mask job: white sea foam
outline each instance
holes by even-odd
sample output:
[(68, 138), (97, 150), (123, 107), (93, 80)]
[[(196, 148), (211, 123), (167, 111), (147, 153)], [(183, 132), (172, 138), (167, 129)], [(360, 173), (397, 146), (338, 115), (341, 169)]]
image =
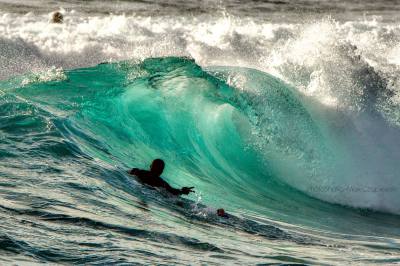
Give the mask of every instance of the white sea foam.
[(364, 92), (362, 72), (368, 68), (388, 81), (388, 86), (395, 90), (399, 87), (398, 75), (400, 71), (400, 51), (398, 43), (400, 39), (400, 24), (386, 24), (373, 20), (340, 23), (329, 19), (291, 24), (273, 24), (259, 19), (241, 18), (222, 13), (219, 17), (208, 15), (188, 17), (149, 17), (114, 15), (97, 16), (93, 15), (84, 15), (74, 11), (62, 11), (65, 16), (65, 24), (49, 24), (50, 14), (37, 15), (32, 13), (21, 15), (0, 12), (0, 55), (2, 59), (0, 65), (0, 78), (3, 79), (24, 72), (50, 67), (73, 68), (92, 65), (109, 60), (141, 59), (153, 56), (181, 55), (193, 57), (201, 65), (231, 65), (252, 67), (271, 73), (294, 85), (308, 95), (316, 96), (319, 100), (329, 105), (339, 104), (359, 108), (361, 96)]

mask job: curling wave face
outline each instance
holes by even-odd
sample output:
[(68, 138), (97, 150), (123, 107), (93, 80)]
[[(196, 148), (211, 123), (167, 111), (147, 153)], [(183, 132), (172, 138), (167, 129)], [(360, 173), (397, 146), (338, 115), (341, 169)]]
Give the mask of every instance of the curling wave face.
[[(176, 184), (196, 184), (212, 202), (224, 195), (230, 202), (232, 194), (242, 199), (246, 196), (249, 203), (253, 203), (255, 197), (260, 197), (259, 205), (264, 205), (265, 198), (286, 199), (296, 190), (328, 202), (395, 213), (399, 213), (399, 181), (397, 177), (399, 153), (393, 144), (400, 143), (398, 129), (388, 122), (376, 111), (368, 107), (355, 115), (334, 110), (311, 100), (277, 79), (262, 72), (245, 68), (210, 67), (206, 73), (190, 59), (173, 58), (148, 59), (138, 64), (130, 62), (115, 64), (102, 64), (95, 68), (85, 69), (62, 73), (58, 72), (27, 76), (20, 81), (12, 80), (9, 85), (13, 92), (26, 99), (37, 101), (45, 110), (67, 118), (73, 131), (69, 137), (88, 155), (125, 168), (132, 165), (144, 166), (155, 157), (162, 157), (170, 164)], [(280, 191), (280, 186), (284, 187), (289, 191)], [(56, 80), (46, 82), (49, 76)], [(226, 82), (232, 83), (238, 87), (229, 86)]]
[[(147, 59), (139, 63), (123, 62), (67, 71), (50, 71), (22, 76), (1, 83), (2, 128), (4, 143), (1, 150), (2, 159), (1, 170), (5, 185), (3, 211), (30, 217), (42, 217), (46, 221), (66, 222), (138, 237), (152, 236), (154, 241), (176, 244), (169, 234), (154, 235), (148, 232), (125, 227), (126, 219), (133, 219), (129, 223), (137, 224), (142, 202), (149, 202), (170, 215), (179, 211), (169, 203), (128, 178), (124, 172), (131, 166), (146, 167), (153, 158), (162, 157), (167, 163), (165, 178), (175, 186), (195, 186), (198, 194), (193, 199), (209, 206), (224, 207), (232, 213), (252, 217), (229, 225), (233, 228), (274, 239), (314, 245), (321, 242), (312, 239), (300, 228), (304, 226), (310, 230), (325, 229), (332, 233), (371, 235), (370, 227), (382, 227), (378, 237), (396, 234), (395, 217), (377, 213), (368, 219), (352, 210), (326, 202), (387, 212), (398, 213), (398, 191), (350, 191), (349, 187), (371, 187), (383, 179), (375, 172), (377, 164), (394, 186), (399, 184), (394, 175), (398, 166), (394, 162), (399, 153), (384, 141), (372, 141), (371, 130), (366, 130), (363, 137), (358, 135), (360, 125), (385, 127), (393, 142), (397, 141), (397, 128), (388, 122), (377, 112), (367, 108), (354, 117), (311, 100), (273, 76), (252, 69), (229, 67), (209, 67), (206, 72), (191, 59), (174, 57)], [(219, 247), (201, 239), (201, 234), (193, 233), (199, 238), (193, 239), (181, 238), (178, 242), (187, 247), (203, 251), (224, 252)], [(297, 228), (302, 232), (287, 233), (257, 224), (254, 219), (269, 223), (279, 221)], [(213, 214), (194, 205), (183, 213), (212, 222)], [(385, 149), (387, 153), (383, 161), (380, 153), (365, 153), (371, 150)], [(346, 188), (324, 190), (324, 186)], [(129, 212), (136, 213), (137, 217), (130, 217)], [(23, 243), (24, 249), (29, 249), (29, 244)], [(61, 256), (60, 262), (69, 260)], [(76, 262), (80, 258), (69, 258)]]

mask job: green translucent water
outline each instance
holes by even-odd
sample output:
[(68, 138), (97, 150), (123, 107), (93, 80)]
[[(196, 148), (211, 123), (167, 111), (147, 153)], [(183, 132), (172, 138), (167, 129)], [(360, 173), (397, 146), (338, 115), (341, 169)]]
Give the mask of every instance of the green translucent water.
[[(348, 187), (373, 186), (377, 169), (371, 162), (379, 161), (378, 153), (359, 156), (372, 148), (365, 138), (356, 137), (359, 123), (378, 116), (368, 111), (357, 120), (311, 101), (273, 76), (252, 69), (223, 67), (200, 68), (193, 60), (173, 57), (148, 59), (141, 62), (123, 62), (57, 73), (32, 74), (1, 83), (0, 108), (1, 133), (0, 154), (1, 191), (4, 227), (4, 240), (19, 244), (9, 252), (17, 254), (28, 252), (27, 261), (46, 261), (53, 256), (42, 252), (57, 253), (55, 262), (89, 263), (148, 262), (181, 263), (230, 263), (247, 264), (280, 262), (328, 264), (345, 263), (349, 258), (371, 263), (398, 261), (400, 228), (396, 209), (398, 191), (391, 191), (381, 204), (381, 195), (370, 192), (349, 192)], [(125, 173), (131, 167), (147, 168), (154, 158), (162, 158), (167, 163), (163, 177), (175, 187), (194, 186), (197, 193), (190, 196), (183, 209), (157, 192), (145, 188)], [(380, 170), (387, 180), (395, 180), (397, 164), (388, 158)], [(230, 221), (214, 216), (215, 208), (223, 207), (234, 216)], [(315, 189), (315, 185), (328, 187), (347, 186), (345, 191)], [(18, 233), (11, 233), (17, 223)], [(335, 125), (339, 122), (342, 126), (340, 131)], [(25, 222), (37, 224), (32, 227)]]

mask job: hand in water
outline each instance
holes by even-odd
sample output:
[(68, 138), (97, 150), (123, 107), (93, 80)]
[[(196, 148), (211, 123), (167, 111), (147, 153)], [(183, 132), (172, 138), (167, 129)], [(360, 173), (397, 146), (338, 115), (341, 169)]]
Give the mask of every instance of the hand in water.
[(182, 194), (187, 195), (191, 192), (196, 192), (192, 189), (194, 189), (194, 187), (182, 187), (181, 192)]

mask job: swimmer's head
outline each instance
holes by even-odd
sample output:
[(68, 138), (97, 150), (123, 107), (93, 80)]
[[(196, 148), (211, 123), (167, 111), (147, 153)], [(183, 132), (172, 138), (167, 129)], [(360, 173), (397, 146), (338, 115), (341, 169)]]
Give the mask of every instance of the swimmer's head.
[(224, 217), (226, 215), (224, 209), (220, 208), (222, 209), (218, 209), (217, 211), (217, 215), (221, 217)]
[(159, 176), (160, 175), (161, 175), (164, 169), (165, 165), (164, 161), (161, 159), (155, 159), (152, 163), (150, 167), (150, 171), (155, 174)]
[(54, 12), (52, 16), (51, 22), (54, 23), (63, 23), (63, 17), (62, 13), (61, 13), (57, 11), (58, 12)]

